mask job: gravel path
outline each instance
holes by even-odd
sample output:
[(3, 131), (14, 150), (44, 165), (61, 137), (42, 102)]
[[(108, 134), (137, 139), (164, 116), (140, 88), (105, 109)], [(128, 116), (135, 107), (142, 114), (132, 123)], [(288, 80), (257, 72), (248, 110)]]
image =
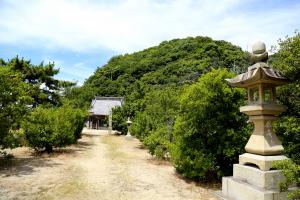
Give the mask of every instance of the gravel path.
[(12, 151), (16, 158), (9, 161), (0, 160), (0, 199), (26, 199), (30, 200), (39, 199), (43, 200), (60, 199), (73, 200), (77, 199), (92, 200), (96, 199), (105, 200), (153, 200), (164, 199), (177, 200), (190, 199), (215, 200), (213, 192), (220, 186), (208, 185), (198, 185), (193, 182), (186, 181), (177, 174), (174, 169), (168, 162), (156, 160), (147, 153), (147, 150), (143, 149), (139, 141), (135, 139), (129, 139), (123, 136), (108, 135), (102, 131), (100, 135), (84, 135), (78, 144), (50, 155), (36, 155), (30, 150), (26, 148), (19, 148)]

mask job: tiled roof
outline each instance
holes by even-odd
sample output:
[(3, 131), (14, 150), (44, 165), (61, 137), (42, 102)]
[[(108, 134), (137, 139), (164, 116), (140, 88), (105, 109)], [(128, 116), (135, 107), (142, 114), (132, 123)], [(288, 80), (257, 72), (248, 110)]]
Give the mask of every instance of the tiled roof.
[(91, 105), (91, 107), (89, 111), (91, 115), (109, 115), (110, 111), (114, 108), (118, 106), (122, 106), (124, 99), (123, 97), (95, 97), (92, 102)]

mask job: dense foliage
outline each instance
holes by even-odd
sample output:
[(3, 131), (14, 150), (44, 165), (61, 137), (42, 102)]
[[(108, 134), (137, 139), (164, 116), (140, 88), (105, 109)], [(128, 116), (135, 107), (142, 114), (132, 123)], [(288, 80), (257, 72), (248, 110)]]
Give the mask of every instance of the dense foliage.
[(70, 104), (64, 104), (63, 106), (56, 108), (57, 107), (48, 108), (38, 107), (32, 111), (30, 115), (23, 121), (22, 127), (26, 138), (30, 147), (32, 147), (37, 150), (45, 150), (49, 153), (53, 151), (53, 147), (64, 147), (71, 144), (75, 143), (77, 139), (79, 139), (83, 124), (86, 118), (86, 114), (82, 110), (73, 108)]
[[(65, 101), (63, 95), (75, 84), (70, 82), (57, 80), (53, 76), (59, 72), (54, 67), (54, 63), (34, 65), (29, 61), (16, 57), (6, 62), (0, 58), (0, 149), (17, 147), (19, 145), (24, 145), (28, 144), (37, 149), (44, 147), (50, 152), (51, 146), (58, 147), (73, 143), (80, 137), (81, 132), (85, 118), (84, 111), (75, 108)], [(42, 134), (50, 134), (50, 131), (52, 135), (51, 140)], [(46, 129), (48, 133), (44, 133)], [(49, 139), (48, 143), (45, 139)]]
[(199, 37), (194, 38), (190, 37), (183, 39), (176, 39), (169, 41), (163, 41), (160, 45), (146, 49), (142, 51), (131, 54), (127, 54), (113, 57), (107, 64), (102, 67), (97, 69), (95, 73), (84, 83), (83, 87), (74, 89), (72, 93), (68, 97), (77, 100), (77, 104), (82, 105), (89, 104), (91, 100), (95, 95), (104, 96), (122, 96), (126, 97), (126, 102), (130, 102), (131, 106), (128, 109), (129, 115), (135, 115), (135, 112), (143, 109), (139, 102), (149, 90), (159, 89), (163, 86), (177, 85), (177, 87), (195, 82), (202, 74), (208, 72), (211, 68), (221, 66), (225, 67), (233, 71), (239, 72), (248, 65), (247, 59), (249, 55), (242, 51), (241, 48), (224, 41), (215, 41), (208, 37)]
[(277, 122), (275, 125), (276, 134), (280, 136), (282, 141), (285, 148), (286, 153), (291, 159), (298, 164), (300, 164), (300, 77), (300, 35), (298, 32), (295, 36), (284, 39), (279, 41), (279, 48), (278, 52), (274, 55), (271, 61), (273, 66), (278, 69), (289, 79), (290, 83), (279, 88), (278, 93), (279, 101), (287, 107), (287, 110)]
[[(285, 177), (286, 177), (286, 181), (280, 183), (280, 188), (282, 191), (286, 191), (290, 186), (296, 184), (299, 188), (300, 184), (300, 165), (298, 165), (290, 160), (286, 160), (282, 161), (277, 161), (274, 166), (275, 168), (280, 169), (282, 170)], [(293, 200), (299, 200), (300, 198), (300, 189), (298, 188), (299, 189), (295, 189), (289, 192), (288, 197)]]
[[(279, 135), (283, 143), (285, 150), (286, 155), (291, 158), (293, 162), (282, 162), (277, 165), (277, 168), (282, 169), (284, 173), (287, 177), (287, 182), (282, 183), (283, 189), (287, 189), (289, 185), (296, 182), (300, 187), (300, 116), (300, 48), (300, 34), (296, 32), (296, 35), (292, 37), (288, 37), (283, 40), (279, 40), (279, 48), (277, 53), (273, 56), (271, 61), (273, 66), (281, 71), (290, 82), (288, 85), (283, 86), (278, 89), (278, 93), (279, 101), (287, 107), (287, 111), (281, 115), (280, 119), (274, 124), (274, 128), (277, 135)], [(289, 194), (291, 199), (300, 199), (300, 191), (299, 189)]]
[(5, 66), (10, 66), (12, 70), (21, 74), (22, 74), (22, 81), (27, 84), (30, 88), (30, 95), (34, 100), (32, 105), (35, 106), (42, 104), (48, 103), (54, 105), (58, 105), (60, 102), (60, 97), (57, 92), (60, 88), (61, 81), (55, 79), (53, 76), (57, 74), (59, 70), (54, 68), (54, 63), (50, 63), (46, 65), (42, 63), (38, 65), (34, 65), (28, 60), (20, 59), (16, 57), (5, 63)]
[(168, 87), (160, 90), (156, 90), (148, 93), (143, 100), (143, 104), (145, 105), (145, 109), (137, 113), (134, 122), (132, 126), (132, 130), (133, 134), (141, 140), (149, 150), (152, 155), (155, 155), (161, 158), (168, 158), (169, 146), (173, 139), (173, 127), (179, 108), (179, 101), (178, 97), (180, 93), (181, 89), (177, 88)]
[(240, 113), (239, 108), (244, 102), (245, 91), (240, 89), (230, 87), (224, 79), (235, 76), (224, 69), (218, 69), (208, 73), (201, 77), (198, 82), (192, 85), (186, 89), (180, 98), (180, 112), (175, 124), (174, 137), (175, 141), (171, 153), (172, 158), (174, 161), (176, 169), (184, 175), (190, 178), (205, 180), (216, 176), (220, 177), (231, 173), (233, 167), (232, 164), (237, 162), (238, 156), (244, 151), (244, 147), (249, 137), (249, 131), (250, 127), (246, 124), (247, 116)]
[(22, 118), (28, 111), (27, 105), (34, 101), (29, 95), (29, 86), (22, 81), (22, 74), (17, 72), (13, 71), (10, 66), (5, 67), (0, 65), (0, 81), (1, 79), (0, 86), (0, 149), (2, 148), (13, 147), (17, 146), (14, 135), (14, 130), (18, 130), (20, 122)]
[(127, 124), (125, 120), (126, 116), (125, 110), (120, 107), (117, 107), (113, 109), (112, 122), (112, 126), (113, 130), (117, 130), (123, 134), (127, 133)]

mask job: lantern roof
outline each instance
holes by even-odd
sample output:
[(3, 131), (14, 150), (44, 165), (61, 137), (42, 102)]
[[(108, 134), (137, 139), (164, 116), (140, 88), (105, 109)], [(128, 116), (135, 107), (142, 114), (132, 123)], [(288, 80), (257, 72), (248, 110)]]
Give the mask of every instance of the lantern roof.
[(265, 83), (266, 84), (271, 84), (275, 86), (282, 85), (286, 83), (287, 82), (286, 78), (283, 77), (279, 71), (275, 70), (269, 66), (266, 62), (268, 58), (268, 54), (266, 50), (265, 44), (262, 42), (257, 42), (253, 44), (252, 50), (251, 59), (254, 64), (249, 67), (248, 66), (248, 71), (235, 77), (231, 79), (226, 79), (232, 86), (241, 87), (250, 87), (254, 85)]
[(241, 87), (247, 87), (253, 85), (259, 84), (261, 83), (272, 84), (276, 86), (285, 84), (287, 81), (280, 73), (279, 71), (273, 69), (266, 64), (267, 63), (256, 63), (253, 65), (249, 67), (247, 72), (239, 75), (231, 79), (226, 79), (232, 86)]

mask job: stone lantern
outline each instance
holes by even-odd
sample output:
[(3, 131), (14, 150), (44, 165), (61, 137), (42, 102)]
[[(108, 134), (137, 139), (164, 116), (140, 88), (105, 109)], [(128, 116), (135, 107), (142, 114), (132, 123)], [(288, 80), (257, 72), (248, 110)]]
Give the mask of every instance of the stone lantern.
[(130, 119), (130, 117), (128, 117), (128, 119), (126, 123), (127, 123), (127, 129), (128, 129), (126, 137), (132, 137), (130, 131), (130, 129), (132, 122)]
[(240, 111), (248, 115), (250, 120), (254, 125), (254, 130), (245, 147), (246, 153), (239, 156), (239, 164), (235, 164), (233, 170), (233, 177), (223, 177), (222, 184), (222, 195), (225, 199), (246, 200), (265, 200), (286, 199), (286, 193), (279, 192), (279, 183), (284, 178), (280, 170), (271, 170), (274, 161), (288, 159), (282, 155), (284, 149), (279, 140), (273, 131), (272, 127), (272, 123), (281, 112), (285, 111), (285, 107), (276, 102), (276, 86), (286, 84), (287, 80), (277, 71), (271, 68), (266, 62), (268, 58), (265, 44), (261, 42), (256, 42), (252, 48), (253, 52), (251, 56), (253, 65), (248, 67), (248, 71), (233, 78), (227, 80), (232, 86), (244, 88), (248, 89), (248, 104), (244, 106), (240, 107)]

